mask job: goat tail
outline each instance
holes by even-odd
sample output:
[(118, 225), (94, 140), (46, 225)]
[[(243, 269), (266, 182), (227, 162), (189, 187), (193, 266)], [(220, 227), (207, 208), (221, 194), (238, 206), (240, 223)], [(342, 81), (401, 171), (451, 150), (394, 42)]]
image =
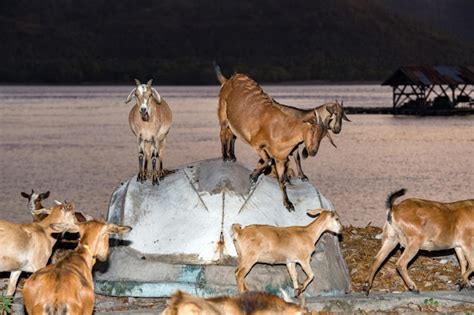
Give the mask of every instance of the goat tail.
[(233, 235), (238, 234), (241, 230), (242, 229), (241, 225), (236, 223), (237, 224), (233, 224), (231, 227), (232, 231), (233, 231)]
[(214, 61), (213, 62), (214, 70), (216, 74), (218, 80), (221, 84), (221, 85), (228, 81), (227, 80), (222, 73), (219, 65)]
[(390, 224), (392, 220), (391, 211), (392, 213), (391, 209), (393, 208), (394, 200), (406, 194), (406, 190), (407, 189), (403, 188), (390, 194), (387, 198), (386, 203), (386, 207), (388, 208), (387, 219), (387, 220)]
[(389, 209), (391, 209), (395, 200), (396, 199), (406, 194), (406, 189), (404, 188), (390, 194), (387, 199), (386, 202), (386, 207)]

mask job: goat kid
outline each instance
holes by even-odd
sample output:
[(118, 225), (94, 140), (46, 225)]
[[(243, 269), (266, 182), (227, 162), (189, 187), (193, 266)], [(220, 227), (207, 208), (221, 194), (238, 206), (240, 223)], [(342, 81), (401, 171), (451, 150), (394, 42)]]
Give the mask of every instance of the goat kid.
[(172, 112), (165, 100), (160, 95), (152, 86), (152, 79), (145, 84), (141, 84), (139, 80), (135, 79), (136, 87), (131, 91), (124, 103), (130, 102), (134, 96), (137, 102), (132, 108), (129, 114), (129, 124), (133, 133), (137, 138), (139, 157), (139, 170), (137, 180), (143, 183), (148, 178), (148, 161), (152, 162), (152, 185), (159, 184), (159, 179), (163, 178), (165, 174), (163, 168), (163, 155), (167, 137), (172, 123)]
[(305, 314), (306, 310), (302, 307), (296, 304), (284, 300), (274, 295), (263, 292), (246, 292), (238, 296), (232, 297), (225, 296), (209, 298), (204, 299), (187, 294), (177, 290), (167, 302), (168, 305), (161, 315), (186, 315), (190, 314), (199, 315), (225, 315), (229, 314), (236, 315), (279, 315), (296, 315)]
[(71, 202), (65, 204), (57, 205), (51, 209), (49, 215), (41, 221), (27, 224), (17, 224), (2, 220), (0, 220), (0, 244), (2, 244), (2, 248), (0, 252), (0, 272), (11, 272), (6, 295), (13, 296), (18, 279), (22, 271), (29, 272), (34, 272), (46, 265), (51, 255), (53, 247), (57, 240), (51, 235), (54, 233), (62, 233), (73, 229), (75, 223), (74, 210), (74, 206)]
[(29, 315), (50, 314), (66, 314), (75, 315), (92, 314), (95, 301), (92, 270), (96, 260), (106, 261), (109, 250), (109, 234), (123, 234), (128, 232), (132, 229), (127, 226), (121, 226), (113, 224), (108, 224), (94, 220), (77, 225), (76, 232), (80, 233), (80, 241), (78, 247), (58, 262), (41, 269), (34, 273), (25, 283), (23, 291), (25, 307)]
[(419, 292), (418, 288), (408, 274), (407, 266), (420, 250), (434, 251), (439, 250), (454, 249), (460, 263), (462, 277), (461, 286), (470, 287), (469, 276), (474, 270), (474, 199), (447, 203), (412, 198), (406, 199), (394, 206), (395, 199), (402, 196), (407, 192), (404, 188), (388, 196), (386, 204), (388, 208), (387, 222), (384, 224), (382, 246), (375, 258), (364, 286), (364, 290), (368, 295), (376, 273), (381, 265), (398, 244), (405, 248), (402, 254), (396, 263), (397, 269), (410, 291)]
[[(311, 256), (315, 249), (315, 244), (326, 230), (338, 234), (342, 233), (342, 226), (339, 220), (338, 214), (332, 211), (320, 209), (308, 210), (307, 214), (317, 218), (306, 226), (299, 226), (279, 227), (267, 225), (250, 225), (244, 228), (237, 224), (232, 225), (232, 229), (234, 234), (234, 243), (238, 256), (238, 266), (236, 270), (236, 280), (240, 294), (246, 290), (245, 277), (256, 263), (277, 264), (286, 264), (289, 273), (292, 280), (296, 296), (300, 295), (305, 290), (309, 283), (313, 280), (314, 276), (310, 263)], [(296, 268), (296, 263), (300, 264), (307, 276), (301, 287), (298, 282)]]

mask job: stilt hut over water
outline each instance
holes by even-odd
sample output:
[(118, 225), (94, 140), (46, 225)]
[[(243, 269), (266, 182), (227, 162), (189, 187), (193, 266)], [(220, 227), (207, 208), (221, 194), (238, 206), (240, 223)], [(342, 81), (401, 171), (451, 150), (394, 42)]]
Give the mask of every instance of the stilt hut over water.
[(381, 84), (384, 86), (392, 86), (393, 90), (393, 113), (401, 113), (407, 110), (415, 112), (442, 110), (452, 110), (456, 107), (466, 106), (471, 108), (474, 104), (474, 66), (403, 66), (397, 70), (386, 80)]

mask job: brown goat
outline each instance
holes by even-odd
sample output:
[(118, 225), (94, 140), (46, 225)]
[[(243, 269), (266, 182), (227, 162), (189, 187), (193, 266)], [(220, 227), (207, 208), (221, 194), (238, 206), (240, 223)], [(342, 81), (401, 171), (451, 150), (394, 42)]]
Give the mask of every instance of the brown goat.
[(109, 235), (114, 233), (123, 234), (128, 232), (132, 229), (127, 226), (121, 226), (92, 220), (79, 224), (77, 231), (81, 237), (78, 247), (58, 262), (41, 269), (34, 273), (25, 283), (23, 290), (25, 308), (30, 315), (49, 314), (64, 314), (77, 315), (92, 314), (95, 300), (92, 271), (96, 258), (103, 262), (107, 259), (109, 248)]
[(54, 233), (63, 233), (73, 228), (75, 223), (74, 214), (74, 204), (61, 204), (52, 208), (49, 215), (43, 221), (26, 224), (17, 224), (2, 220), (0, 220), (0, 242), (1, 246), (0, 255), (0, 272), (11, 272), (6, 296), (13, 296), (18, 279), (22, 271), (29, 272), (34, 272), (46, 265), (51, 255), (53, 247), (57, 240), (51, 235)]
[(229, 79), (224, 81), (220, 90), (218, 114), (221, 130), (220, 134), (221, 138), (223, 160), (235, 160), (234, 151), (234, 144), (236, 136), (253, 147), (264, 164), (255, 169), (250, 176), (250, 180), (253, 185), (258, 178), (274, 161), (279, 183), (283, 196), (283, 204), (290, 211), (294, 211), (294, 206), (289, 200), (287, 195), (285, 178), (288, 162), (288, 157), (297, 149), (299, 145), (304, 143), (306, 151), (312, 156), (316, 155), (322, 138), (325, 134), (325, 126), (321, 124), (318, 112), (310, 111), (301, 117), (287, 114), (274, 104), (273, 99), (261, 89), (255, 81), (243, 74), (235, 74)]
[[(315, 249), (315, 244), (325, 231), (330, 231), (336, 233), (341, 233), (342, 227), (337, 213), (321, 209), (307, 210), (308, 215), (317, 217), (315, 220), (306, 226), (301, 226), (279, 227), (267, 225), (250, 225), (244, 228), (237, 224), (232, 225), (232, 229), (234, 233), (234, 243), (238, 256), (239, 263), (236, 272), (236, 279), (239, 291), (241, 293), (246, 290), (245, 277), (256, 263), (277, 264), (286, 264), (294, 287), (296, 296), (300, 295), (306, 288), (313, 279), (314, 275), (310, 263), (311, 256)], [(299, 285), (296, 270), (296, 263), (300, 264), (307, 277), (302, 286)]]
[(152, 166), (152, 185), (159, 184), (159, 179), (165, 175), (163, 168), (163, 155), (167, 136), (169, 132), (172, 122), (172, 113), (170, 108), (166, 102), (152, 86), (152, 79), (145, 84), (141, 84), (139, 80), (135, 79), (136, 86), (127, 97), (126, 103), (130, 102), (134, 95), (136, 99), (136, 103), (132, 108), (129, 114), (129, 124), (133, 133), (137, 137), (137, 141), (139, 154), (139, 171), (137, 180), (143, 183), (147, 179), (148, 173), (148, 161), (151, 160)]
[(230, 297), (226, 296), (209, 298), (204, 299), (187, 294), (180, 291), (177, 291), (168, 302), (168, 305), (161, 315), (186, 315), (190, 314), (199, 315), (225, 315), (229, 314), (236, 315), (298, 315), (306, 313), (305, 309), (296, 304), (287, 302), (277, 296), (263, 292), (247, 292), (235, 297)]
[(406, 193), (405, 188), (391, 194), (387, 199), (388, 214), (387, 221), (384, 226), (382, 246), (375, 258), (363, 289), (368, 294), (376, 273), (381, 265), (398, 244), (405, 248), (397, 263), (397, 269), (410, 291), (419, 291), (416, 285), (408, 275), (407, 266), (416, 255), (420, 249), (429, 251), (444, 250), (454, 248), (460, 262), (463, 285), (470, 287), (469, 276), (474, 270), (474, 199), (447, 203), (411, 198), (394, 205), (394, 200)]

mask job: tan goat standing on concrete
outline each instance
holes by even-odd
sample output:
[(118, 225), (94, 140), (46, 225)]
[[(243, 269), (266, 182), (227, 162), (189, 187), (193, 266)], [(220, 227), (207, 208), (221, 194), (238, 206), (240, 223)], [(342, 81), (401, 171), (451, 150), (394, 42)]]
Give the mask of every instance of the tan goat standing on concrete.
[(131, 91), (126, 100), (126, 103), (130, 102), (134, 96), (136, 99), (136, 103), (132, 108), (129, 114), (129, 124), (133, 133), (137, 138), (139, 157), (139, 170), (137, 180), (143, 183), (148, 178), (148, 161), (152, 162), (152, 185), (158, 184), (160, 179), (164, 176), (163, 162), (162, 160), (167, 136), (169, 132), (172, 122), (172, 114), (171, 110), (166, 102), (155, 89), (151, 85), (153, 80), (149, 80), (146, 84), (141, 84), (139, 80), (135, 79), (136, 87)]
[(11, 272), (6, 296), (13, 296), (18, 279), (22, 271), (29, 272), (34, 272), (47, 264), (57, 239), (52, 236), (53, 233), (62, 233), (67, 231), (75, 225), (74, 206), (71, 202), (54, 206), (52, 209), (43, 209), (38, 211), (50, 213), (49, 215), (41, 221), (27, 224), (17, 224), (2, 220), (0, 220), (0, 242), (1, 246), (0, 255), (0, 272)]
[(78, 247), (56, 263), (41, 269), (34, 273), (25, 283), (23, 291), (25, 307), (29, 315), (58, 314), (81, 315), (92, 314), (95, 302), (94, 288), (92, 270), (97, 257), (100, 261), (106, 261), (109, 250), (109, 235), (114, 233), (123, 234), (128, 232), (132, 229), (127, 226), (121, 226), (92, 220), (79, 224), (76, 230), (81, 235)]
[(470, 287), (469, 276), (474, 270), (474, 199), (447, 203), (411, 198), (405, 200), (394, 206), (395, 199), (402, 196), (406, 193), (405, 188), (391, 194), (387, 199), (388, 214), (387, 221), (384, 226), (382, 246), (375, 258), (363, 289), (368, 294), (376, 273), (381, 265), (398, 244), (405, 248), (402, 254), (396, 263), (397, 269), (410, 291), (419, 292), (418, 288), (408, 274), (407, 266), (420, 250), (434, 251), (454, 248), (460, 263), (462, 278), (461, 286)]
[[(325, 231), (330, 231), (337, 234), (342, 233), (342, 226), (339, 220), (338, 214), (332, 211), (320, 209), (306, 211), (311, 216), (316, 216), (315, 220), (306, 226), (299, 226), (279, 227), (267, 225), (250, 225), (244, 228), (237, 224), (232, 225), (232, 229), (234, 233), (234, 243), (238, 256), (239, 263), (236, 272), (236, 279), (239, 292), (246, 292), (245, 277), (256, 263), (277, 264), (286, 264), (297, 296), (303, 292), (314, 277), (310, 262), (312, 254), (315, 250), (315, 244)], [(301, 287), (298, 282), (296, 268), (296, 263), (300, 264), (307, 277)]]

